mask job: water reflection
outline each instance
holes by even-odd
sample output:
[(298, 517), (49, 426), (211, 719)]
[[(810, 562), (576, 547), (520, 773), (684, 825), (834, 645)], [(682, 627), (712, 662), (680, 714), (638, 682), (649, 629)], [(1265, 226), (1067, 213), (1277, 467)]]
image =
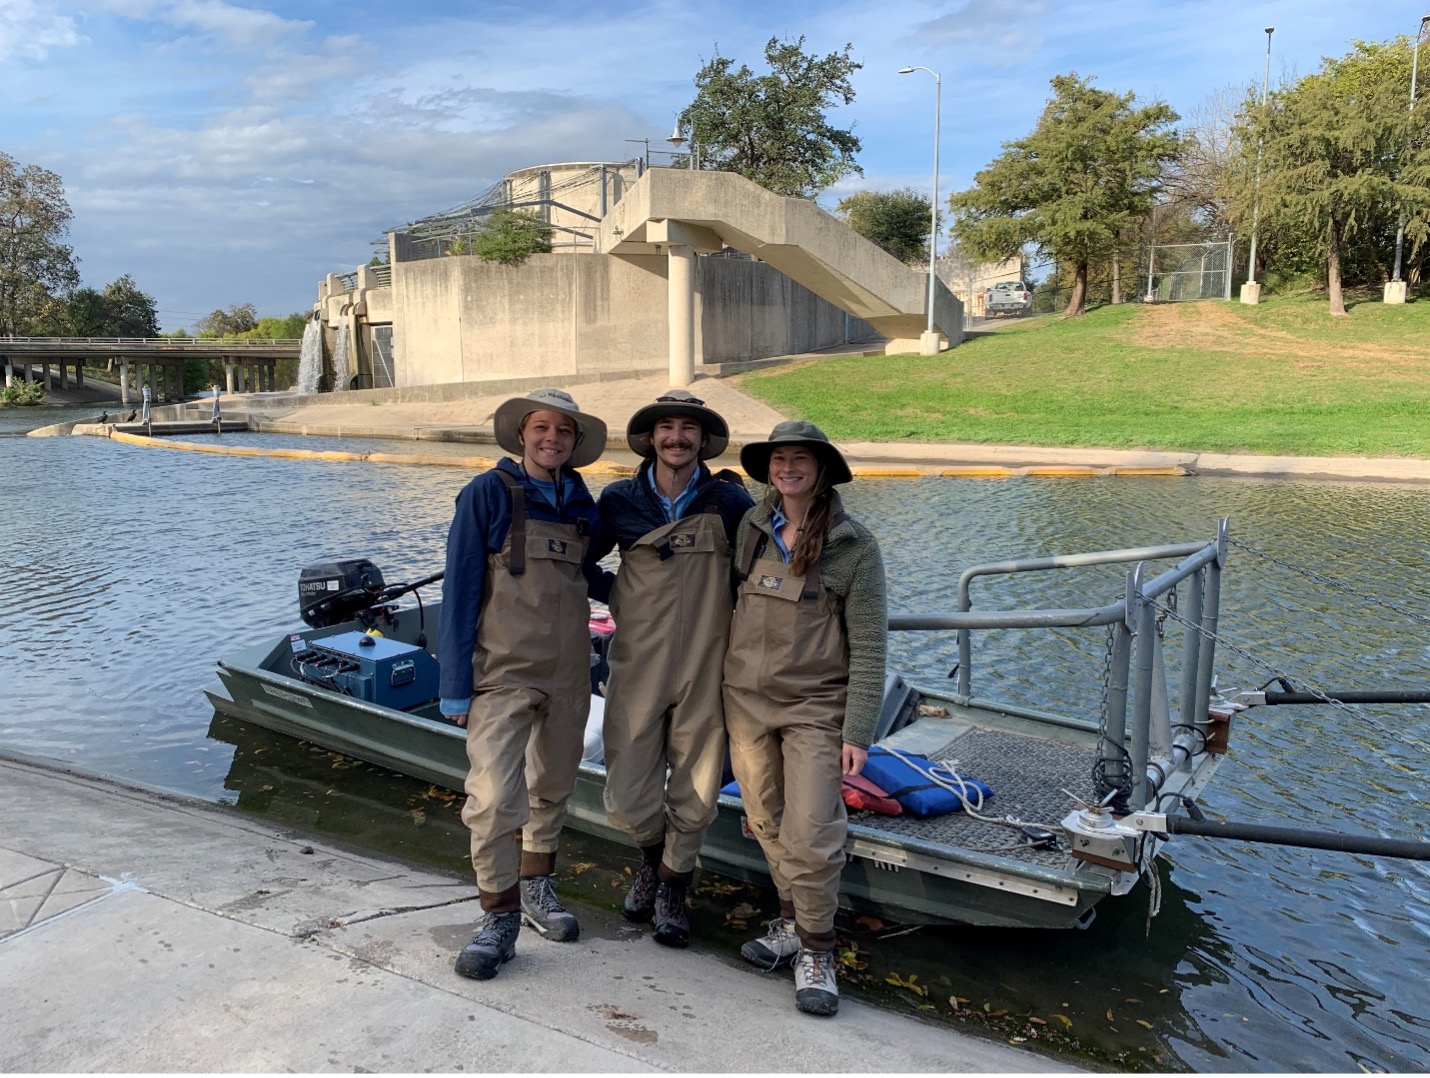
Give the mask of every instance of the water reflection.
[[(463, 869), (465, 841), (455, 809), (427, 787), (268, 735), (242, 738), (214, 719), (202, 695), (217, 655), (296, 624), (296, 574), (303, 564), (347, 553), (373, 558), (392, 580), (417, 578), (440, 566), (453, 497), (469, 476), (461, 469), (222, 457), (166, 452), (86, 438), (2, 438), (0, 563), (15, 597), (0, 609), (0, 745), (221, 801), (389, 852)], [(1001, 1035), (1054, 1040), (1128, 1069), (1275, 1070), (1425, 1069), (1430, 1063), (1427, 995), (1419, 972), (1430, 936), (1430, 872), (1424, 864), (1179, 837), (1163, 870), (1163, 907), (1146, 935), (1147, 892), (1107, 905), (1087, 933), (938, 929), (897, 936), (898, 926), (841, 925), (846, 937), (868, 952), (867, 990), (953, 1018), (949, 997)], [(957, 570), (975, 561), (1205, 537), (1229, 513), (1237, 541), (1428, 615), (1420, 589), (1430, 556), (1423, 487), (1197, 479), (866, 481), (850, 486), (848, 505), (878, 533), (889, 565), (893, 606), (916, 611), (952, 608)], [(1238, 719), (1230, 756), (1205, 804), (1222, 817), (1422, 838), (1428, 813), (1423, 751), (1430, 738), (1430, 709), (1261, 708)], [(1430, 660), (1424, 624), (1335, 591), (1236, 547), (1225, 582), (1222, 629), (1240, 646), (1299, 678), (1337, 688), (1421, 686)], [(975, 690), (1095, 718), (1102, 635), (1061, 629), (1052, 638), (1009, 632), (985, 633), (975, 654)], [(977, 607), (1081, 605), (1121, 593), (1117, 569), (978, 581)], [(895, 664), (928, 680), (942, 680), (957, 658), (952, 638), (910, 633), (894, 639)], [(581, 856), (593, 900), (615, 904), (628, 852), (602, 845)], [(1271, 674), (1227, 648), (1219, 653), (1222, 685), (1260, 685)], [(768, 896), (735, 891), (701, 896), (724, 914)], [(928, 997), (887, 982), (890, 973), (932, 988)], [(265, 442), (315, 448), (314, 440), (264, 438)]]

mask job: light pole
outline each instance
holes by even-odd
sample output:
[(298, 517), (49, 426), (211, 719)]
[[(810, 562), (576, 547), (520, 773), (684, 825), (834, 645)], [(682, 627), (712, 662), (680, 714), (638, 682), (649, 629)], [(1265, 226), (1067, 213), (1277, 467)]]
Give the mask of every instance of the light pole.
[[(1253, 221), (1249, 252), (1248, 280), (1242, 289), (1241, 302), (1248, 304), (1255, 304), (1259, 302), (1260, 287), (1255, 281), (1257, 237), (1259, 218), (1259, 185), (1261, 161), (1262, 142), (1259, 138), (1254, 186), (1254, 198)], [(1266, 55), (1261, 104), (1264, 116), (1269, 87), (1269, 66), (1271, 51), (1271, 39), (1275, 27), (1268, 26), (1264, 29), (1267, 36)]]
[[(1386, 287), (1384, 302), (1403, 303), (1406, 298), (1406, 288), (1401, 276), (1405, 218), (1403, 206), (1399, 212), (1393, 277)], [(1421, 40), (1430, 24), (1430, 14), (1423, 16), (1417, 28), (1414, 44), (1409, 109), (1411, 120), (1411, 129), (1407, 141), (1413, 136), (1413, 117), (1416, 100), (1416, 87), (1418, 71), (1418, 53)]]
[[(926, 67), (918, 66), (900, 68), (898, 74), (909, 74), (920, 70), (931, 74), (935, 80), (934, 165), (933, 169), (929, 253), (929, 272), (927, 306), (927, 329), (921, 341), (921, 355), (936, 355), (939, 351), (939, 336), (934, 325), (934, 309), (936, 274), (936, 255), (938, 227), (939, 136), (940, 132), (941, 80), (939, 73)], [(972, 299), (971, 293), (968, 300), (971, 307)]]

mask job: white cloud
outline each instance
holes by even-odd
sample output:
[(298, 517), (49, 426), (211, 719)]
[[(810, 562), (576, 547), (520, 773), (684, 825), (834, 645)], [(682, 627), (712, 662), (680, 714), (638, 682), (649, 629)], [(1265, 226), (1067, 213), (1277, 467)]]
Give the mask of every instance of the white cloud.
[(15, 57), (37, 60), (45, 60), (51, 49), (73, 47), (82, 40), (75, 27), (74, 20), (68, 16), (56, 14), (32, 0), (0, 0), (0, 61)]
[(1023, 63), (1037, 53), (1043, 42), (1041, 28), (1047, 23), (1043, 18), (1054, 9), (1053, 0), (969, 0), (961, 5), (936, 18), (920, 23), (903, 41), (920, 46), (967, 46), (979, 51), (964, 54), (981, 66), (1010, 67)]

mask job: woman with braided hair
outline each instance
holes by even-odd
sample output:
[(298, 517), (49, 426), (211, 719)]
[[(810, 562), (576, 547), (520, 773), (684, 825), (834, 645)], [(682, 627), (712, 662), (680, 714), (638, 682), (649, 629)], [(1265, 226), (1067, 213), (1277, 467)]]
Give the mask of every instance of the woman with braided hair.
[(724, 702), (731, 760), (751, 829), (761, 843), (779, 896), (780, 912), (762, 938), (744, 944), (742, 956), (768, 969), (794, 964), (797, 1008), (806, 1013), (831, 1016), (838, 1011), (834, 921), (848, 824), (841, 794), (842, 775), (858, 775), (864, 765), (882, 703), (885, 672), (887, 617), (884, 569), (878, 544), (867, 528), (846, 515), (836, 487), (853, 478), (843, 457), (816, 425), (798, 420), (777, 424), (768, 441), (744, 446), (740, 462), (749, 476), (768, 485), (767, 496), (746, 514), (735, 537), (737, 602), (724, 669)]

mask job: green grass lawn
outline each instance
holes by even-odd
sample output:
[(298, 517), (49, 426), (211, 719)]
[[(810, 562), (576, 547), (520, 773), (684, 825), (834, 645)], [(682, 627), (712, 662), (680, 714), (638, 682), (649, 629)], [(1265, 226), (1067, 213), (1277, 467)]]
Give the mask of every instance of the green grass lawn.
[(911, 355), (828, 359), (740, 377), (740, 388), (788, 414), (811, 419), (837, 440), (899, 440), (1255, 452), (1288, 455), (1430, 456), (1430, 301), (1387, 307), (1376, 300), (1357, 303), (1347, 318), (1331, 319), (1324, 297), (1312, 294), (1270, 300), (1254, 308), (1224, 301), (1101, 308), (1079, 319), (1042, 318), (979, 337), (934, 358)]

